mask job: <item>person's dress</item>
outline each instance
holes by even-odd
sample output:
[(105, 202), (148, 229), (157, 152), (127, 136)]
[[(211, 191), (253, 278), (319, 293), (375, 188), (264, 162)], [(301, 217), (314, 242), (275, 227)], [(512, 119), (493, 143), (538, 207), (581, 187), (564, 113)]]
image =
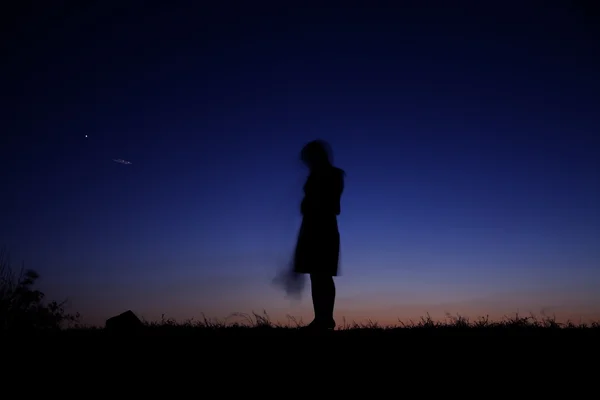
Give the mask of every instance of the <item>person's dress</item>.
[(340, 238), (337, 221), (337, 216), (340, 212), (340, 199), (344, 188), (343, 171), (333, 166), (325, 170), (311, 173), (304, 187), (305, 196), (302, 203), (303, 218), (297, 241), (293, 263), (295, 272), (307, 274), (322, 274), (330, 276), (338, 276), (339, 270)]

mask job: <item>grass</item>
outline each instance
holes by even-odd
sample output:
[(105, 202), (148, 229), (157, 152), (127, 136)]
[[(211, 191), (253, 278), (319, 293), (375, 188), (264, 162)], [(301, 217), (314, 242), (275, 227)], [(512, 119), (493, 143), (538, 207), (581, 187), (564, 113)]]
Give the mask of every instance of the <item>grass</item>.
[[(556, 335), (573, 337), (588, 336), (600, 337), (600, 322), (595, 322), (587, 324), (570, 322), (560, 323), (551, 317), (538, 318), (532, 315), (524, 317), (517, 314), (498, 321), (491, 321), (487, 316), (471, 320), (465, 317), (448, 315), (444, 321), (435, 321), (429, 316), (423, 317), (418, 321), (399, 322), (395, 325), (384, 326), (372, 321), (364, 323), (348, 322), (344, 320), (337, 326), (336, 330), (317, 334), (341, 337), (382, 337), (437, 335), (447, 336), (514, 335)], [(144, 321), (140, 334), (152, 336), (238, 336), (279, 336), (290, 337), (308, 334), (301, 330), (303, 323), (289, 316), (286, 324), (271, 322), (267, 312), (247, 314), (236, 313), (231, 315), (242, 322), (227, 323), (228, 319), (221, 321), (204, 317), (200, 320), (189, 320), (180, 322), (162, 317), (162, 321), (154, 322)], [(77, 327), (63, 330), (60, 334), (77, 335), (101, 335), (108, 333), (101, 327)]]

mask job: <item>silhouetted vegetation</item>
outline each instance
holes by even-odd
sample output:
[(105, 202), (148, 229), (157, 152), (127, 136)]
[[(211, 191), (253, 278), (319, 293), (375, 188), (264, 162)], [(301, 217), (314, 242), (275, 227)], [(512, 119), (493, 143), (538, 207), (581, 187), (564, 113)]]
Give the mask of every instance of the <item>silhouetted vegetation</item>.
[(70, 314), (65, 311), (66, 300), (62, 302), (52, 301), (46, 302), (44, 293), (34, 287), (39, 275), (33, 270), (21, 268), (18, 273), (13, 270), (8, 252), (3, 249), (0, 252), (0, 331), (39, 331), (58, 330), (62, 328), (71, 327), (79, 322), (79, 314)]
[[(428, 316), (416, 321), (400, 322), (396, 325), (383, 326), (375, 322), (357, 323), (344, 321), (335, 331), (323, 332), (314, 332), (298, 329), (306, 325), (290, 316), (285, 324), (272, 322), (267, 313), (262, 314), (232, 314), (230, 318), (235, 318), (239, 322), (228, 322), (229, 318), (224, 320), (215, 320), (204, 317), (200, 320), (193, 319), (180, 322), (163, 317), (161, 321), (150, 322), (144, 321), (144, 328), (141, 333), (153, 336), (173, 336), (186, 335), (235, 337), (236, 336), (278, 336), (293, 337), (299, 335), (332, 335), (340, 337), (367, 337), (374, 336), (378, 337), (429, 336), (442, 335), (492, 336), (505, 335), (513, 336), (530, 335), (544, 335), (574, 337), (600, 336), (600, 323), (578, 324), (570, 322), (560, 323), (550, 317), (537, 318), (533, 316), (523, 317), (518, 315), (507, 317), (500, 321), (492, 321), (487, 318), (479, 318), (472, 321), (465, 317), (448, 315), (445, 321), (436, 321)], [(104, 334), (106, 330), (97, 326), (64, 330), (66, 334), (83, 335)]]
[[(487, 316), (472, 320), (462, 316), (447, 315), (444, 321), (436, 321), (428, 315), (416, 321), (400, 322), (394, 325), (382, 325), (373, 321), (361, 323), (343, 321), (334, 331), (322, 332), (313, 332), (301, 329), (306, 326), (303, 321), (290, 316), (285, 323), (273, 322), (265, 310), (263, 313), (234, 313), (222, 320), (208, 318), (204, 316), (199, 320), (190, 319), (181, 322), (164, 317), (159, 321), (142, 321), (141, 326), (133, 333), (155, 336), (203, 335), (216, 336), (291, 336), (308, 334), (361, 337), (366, 336), (385, 336), (392, 337), (409, 335), (468, 335), (509, 335), (513, 336), (546, 334), (571, 337), (600, 336), (600, 322), (584, 323), (565, 322), (561, 323), (552, 317), (521, 316), (517, 314), (498, 321), (492, 321)], [(44, 301), (44, 293), (34, 287), (39, 276), (35, 271), (22, 268), (17, 274), (11, 267), (8, 253), (0, 249), (0, 332), (51, 332), (74, 335), (86, 335), (104, 334), (108, 332), (106, 328), (80, 325), (80, 313), (70, 314), (65, 311), (66, 302)]]

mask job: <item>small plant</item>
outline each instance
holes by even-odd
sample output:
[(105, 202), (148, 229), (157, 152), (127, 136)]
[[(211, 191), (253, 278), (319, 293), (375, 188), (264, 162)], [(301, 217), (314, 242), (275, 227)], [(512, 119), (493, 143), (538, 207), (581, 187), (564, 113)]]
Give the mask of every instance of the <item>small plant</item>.
[(33, 287), (40, 275), (33, 270), (26, 270), (22, 267), (18, 273), (14, 272), (11, 266), (8, 252), (2, 248), (0, 252), (0, 331), (47, 330), (58, 330), (64, 325), (78, 324), (80, 317), (78, 313), (73, 315), (65, 312), (66, 301), (60, 302), (55, 301), (45, 302), (43, 292)]

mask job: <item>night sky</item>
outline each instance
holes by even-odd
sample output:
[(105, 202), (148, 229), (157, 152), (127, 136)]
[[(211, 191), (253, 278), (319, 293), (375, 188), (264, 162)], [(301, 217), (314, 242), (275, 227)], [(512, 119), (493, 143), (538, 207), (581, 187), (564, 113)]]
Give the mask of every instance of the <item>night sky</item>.
[(3, 96), (1, 139), (0, 245), (10, 250), (13, 263), (40, 272), (40, 287), (50, 298), (70, 298), (71, 311), (80, 311), (87, 323), (101, 323), (105, 318), (129, 309), (149, 320), (160, 318), (224, 317), (233, 312), (267, 311), (274, 320), (284, 321), (287, 314), (312, 320), (312, 306), (308, 289), (300, 303), (292, 303), (271, 281), (277, 270), (289, 261), (300, 222), (299, 204), (306, 172), (298, 157), (303, 144), (319, 137), (332, 145), (335, 164), (348, 173), (339, 221), (341, 237), (341, 276), (337, 278), (336, 320), (375, 320), (385, 323), (426, 315), (443, 318), (445, 312), (470, 316), (539, 313), (577, 320), (600, 316), (600, 65), (599, 26), (591, 10), (571, 2), (546, 2), (546, 8), (525, 7), (523, 2), (458, 2), (408, 1), (392, 9), (393, 2), (362, 2), (363, 6), (309, 6), (310, 2), (226, 2), (168, 1), (74, 2), (21, 2), (21, 9), (3, 12), (1, 80)]

